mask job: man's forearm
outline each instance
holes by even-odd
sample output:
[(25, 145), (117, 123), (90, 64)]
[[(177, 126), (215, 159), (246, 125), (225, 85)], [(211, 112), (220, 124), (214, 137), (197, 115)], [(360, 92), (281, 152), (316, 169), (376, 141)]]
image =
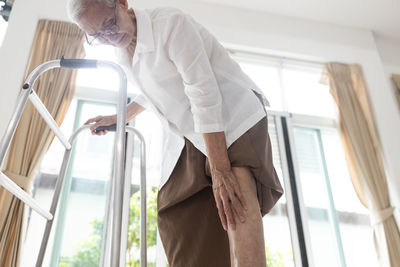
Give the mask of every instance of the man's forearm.
[(137, 103), (133, 101), (127, 105), (127, 121), (130, 121), (139, 114), (143, 111), (145, 110), (145, 108)]
[(210, 165), (211, 171), (225, 171), (230, 170), (231, 167), (229, 157), (228, 157), (226, 141), (225, 134), (224, 132), (215, 132), (213, 133), (203, 133), (204, 138), (207, 150), (208, 158)]

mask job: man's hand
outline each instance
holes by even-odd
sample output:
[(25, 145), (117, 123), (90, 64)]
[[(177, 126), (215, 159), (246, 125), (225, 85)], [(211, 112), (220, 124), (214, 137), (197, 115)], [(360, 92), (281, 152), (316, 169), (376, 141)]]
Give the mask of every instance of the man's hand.
[[(107, 130), (101, 131), (96, 131), (94, 130), (100, 126), (107, 126), (112, 125), (117, 123), (117, 115), (115, 114), (116, 115), (104, 116), (98, 116), (90, 119), (85, 122), (84, 125), (89, 124), (95, 122), (90, 128), (92, 135), (104, 135), (108, 133), (108, 131)], [(126, 112), (127, 112), (126, 121), (127, 122), (128, 122), (146, 109), (142, 106), (133, 101), (127, 105)]]
[(100, 126), (107, 126), (111, 125), (116, 124), (117, 120), (117, 116), (115, 115), (111, 115), (109, 116), (99, 116), (90, 119), (85, 122), (84, 125), (89, 124), (95, 122), (90, 128), (92, 135), (103, 135), (107, 134), (108, 131), (107, 130), (94, 132), (96, 131), (94, 130)]
[(212, 177), (213, 191), (217, 206), (220, 219), (222, 223), (223, 227), (227, 232), (229, 224), (234, 231), (236, 228), (236, 224), (234, 214), (236, 214), (240, 219), (242, 223), (245, 221), (245, 214), (243, 208), (247, 210), (247, 206), (244, 198), (242, 194), (236, 177), (231, 170), (224, 171), (212, 170), (211, 173)]
[(245, 214), (244, 209), (248, 209), (244, 198), (242, 194), (236, 177), (231, 170), (230, 159), (229, 161), (226, 144), (226, 140), (224, 132), (216, 132), (214, 133), (204, 133), (203, 135), (206, 145), (212, 180), (213, 191), (220, 219), (224, 229), (227, 231), (229, 224), (233, 230), (236, 230), (234, 213), (238, 216), (243, 223), (245, 220)]

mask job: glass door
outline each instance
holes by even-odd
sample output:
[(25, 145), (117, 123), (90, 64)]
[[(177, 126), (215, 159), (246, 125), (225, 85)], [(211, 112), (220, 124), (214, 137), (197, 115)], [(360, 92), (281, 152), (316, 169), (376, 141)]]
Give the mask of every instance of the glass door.
[(321, 135), (319, 130), (313, 128), (294, 126), (293, 131), (297, 163), (299, 174), (298, 180), (300, 181), (303, 203), (306, 210), (305, 219), (309, 233), (309, 238), (311, 242), (313, 262), (317, 266), (345, 266), (342, 244), (338, 226), (338, 222), (332, 195), (326, 164), (324, 152), (321, 141)]
[(319, 125), (313, 125), (296, 118), (289, 123), (289, 130), (292, 137), (291, 144), (294, 151), (294, 160), (296, 172), (296, 181), (299, 186), (299, 200), (302, 211), (302, 221), (305, 232), (310, 266), (355, 266), (377, 266), (377, 260), (373, 245), (373, 231), (369, 223), (368, 210), (362, 206), (354, 191), (345, 161), (345, 156), (339, 133), (334, 124), (329, 127), (329, 123), (319, 123)]
[[(54, 236), (54, 240), (50, 262), (52, 266), (99, 266), (100, 254), (103, 232), (103, 221), (105, 212), (109, 182), (112, 175), (112, 170), (114, 139), (115, 134), (111, 132), (104, 136), (92, 136), (89, 129), (78, 136), (74, 145), (69, 165), (67, 170), (66, 179), (61, 196), (58, 209), (57, 221), (53, 226)], [(80, 127), (88, 119), (100, 115), (110, 115), (115, 113), (115, 105), (85, 101), (78, 101), (74, 125), (74, 130)]]
[[(144, 111), (129, 124), (135, 127), (144, 136), (146, 147), (146, 193), (147, 199), (146, 203), (147, 211), (147, 266), (158, 267), (163, 267), (167, 266), (167, 261), (163, 249), (161, 241), (158, 235), (157, 226), (157, 196), (160, 179), (162, 139), (162, 130), (161, 125), (156, 115), (149, 111)], [(131, 182), (131, 193), (129, 209), (129, 222), (126, 253), (126, 267), (138, 267), (140, 263), (140, 168), (140, 143), (138, 138), (134, 137), (129, 134), (127, 141), (127, 177)]]
[(279, 137), (279, 132), (281, 132), (280, 125), (277, 121), (277, 116), (268, 116), (268, 130), (271, 142), (274, 166), (278, 175), (280, 182), (284, 189), (284, 193), (277, 203), (269, 213), (263, 217), (264, 234), (267, 262), (268, 266), (276, 267), (283, 266), (295, 266), (294, 256), (293, 252), (294, 250), (292, 245), (293, 237), (292, 237), (294, 229), (291, 229), (291, 226), (289, 217), (293, 217), (293, 214), (288, 214), (292, 210), (290, 206), (287, 187), (289, 187), (285, 160), (286, 162), (285, 156), (281, 154), (284, 150), (284, 145)]

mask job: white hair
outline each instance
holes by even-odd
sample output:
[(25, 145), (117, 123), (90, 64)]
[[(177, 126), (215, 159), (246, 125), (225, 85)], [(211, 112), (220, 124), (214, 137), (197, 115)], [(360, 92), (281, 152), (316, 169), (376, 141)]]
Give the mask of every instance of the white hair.
[(104, 3), (111, 8), (115, 6), (115, 1), (117, 0), (68, 0), (67, 7), (67, 9), (68, 15), (71, 20), (72, 21), (77, 24), (80, 17), (87, 9), (89, 6), (96, 2), (99, 3), (103, 2)]

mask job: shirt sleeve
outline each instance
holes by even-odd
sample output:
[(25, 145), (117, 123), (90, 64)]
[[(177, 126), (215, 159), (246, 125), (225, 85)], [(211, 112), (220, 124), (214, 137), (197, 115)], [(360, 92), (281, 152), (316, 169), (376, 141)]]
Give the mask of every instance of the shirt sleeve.
[(132, 101), (135, 102), (145, 108), (148, 109), (148, 103), (144, 96), (140, 94), (137, 94), (133, 99)]
[(174, 63), (183, 81), (185, 93), (189, 99), (194, 122), (194, 131), (199, 133), (220, 132), (225, 130), (222, 114), (222, 97), (207, 54), (204, 47), (202, 37), (189, 16), (181, 12), (173, 15), (170, 19), (169, 27), (170, 27), (168, 38), (166, 44), (166, 49), (169, 57)]

